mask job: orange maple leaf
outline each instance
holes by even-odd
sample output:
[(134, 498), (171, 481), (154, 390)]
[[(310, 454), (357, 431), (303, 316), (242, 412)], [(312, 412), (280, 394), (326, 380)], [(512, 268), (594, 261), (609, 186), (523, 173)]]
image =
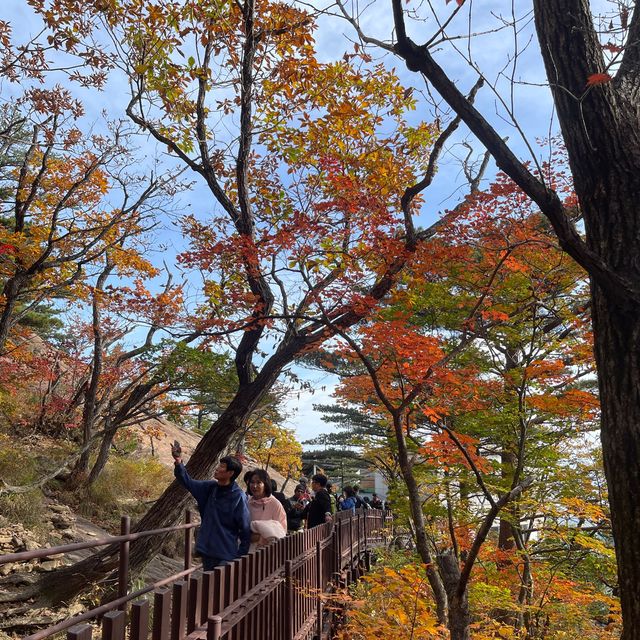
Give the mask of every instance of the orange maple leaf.
[(588, 76), (587, 81), (587, 86), (594, 86), (607, 83), (611, 81), (612, 77), (607, 73), (595, 73)]

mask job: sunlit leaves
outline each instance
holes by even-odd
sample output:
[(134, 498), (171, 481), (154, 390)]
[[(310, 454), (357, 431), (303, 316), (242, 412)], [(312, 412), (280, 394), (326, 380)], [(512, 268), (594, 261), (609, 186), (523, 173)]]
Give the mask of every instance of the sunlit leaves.
[(429, 589), (424, 567), (413, 564), (406, 564), (398, 568), (382, 567), (365, 576), (354, 592), (354, 596), (345, 598), (348, 608), (348, 625), (338, 637), (353, 640), (372, 640), (383, 637), (390, 639), (404, 640), (411, 637), (426, 640), (435, 640), (443, 637), (442, 629), (438, 625), (433, 608), (429, 601)]
[(257, 461), (262, 467), (270, 466), (284, 476), (297, 478), (302, 467), (302, 447), (296, 438), (293, 430), (275, 424), (267, 418), (256, 421), (246, 435), (245, 441), (247, 454)]

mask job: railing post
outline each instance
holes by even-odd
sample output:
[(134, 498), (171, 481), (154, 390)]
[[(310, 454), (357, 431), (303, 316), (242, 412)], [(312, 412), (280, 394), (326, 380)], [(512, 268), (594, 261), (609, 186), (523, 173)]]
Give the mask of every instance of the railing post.
[(66, 634), (67, 640), (91, 640), (92, 636), (92, 629), (91, 625), (87, 624), (79, 624), (69, 629)]
[(320, 541), (316, 541), (316, 560), (317, 582), (316, 589), (317, 587), (317, 593), (316, 598), (317, 602), (316, 606), (317, 624), (318, 624), (317, 631), (317, 637), (322, 639), (322, 632), (323, 626), (322, 613), (323, 609), (322, 604), (322, 597), (324, 590), (322, 571), (322, 545)]
[(170, 636), (170, 615), (171, 593), (169, 589), (161, 589), (154, 592), (153, 622), (152, 631), (152, 640), (168, 640)]
[(187, 633), (191, 633), (195, 629), (201, 624), (202, 614), (201, 603), (202, 605), (202, 576), (191, 576), (189, 581), (188, 596)]
[(369, 549), (370, 545), (370, 539), (371, 521), (372, 519), (367, 516), (365, 518), (364, 534), (365, 538), (365, 550)]
[(343, 524), (342, 520), (338, 522), (337, 533), (336, 554), (336, 562), (335, 573), (340, 574), (342, 569), (341, 565), (342, 559), (342, 530)]
[(218, 640), (221, 638), (222, 624), (222, 617), (218, 615), (209, 618), (208, 622), (207, 633), (207, 640)]
[[(118, 598), (126, 596), (128, 591), (129, 569), (129, 555), (130, 541), (124, 541), (120, 543), (119, 556), (118, 585)], [(128, 535), (130, 532), (130, 517), (126, 515), (121, 517), (121, 526), (120, 531), (121, 535)], [(126, 602), (119, 606), (119, 609), (126, 612), (127, 608)]]
[(357, 551), (356, 574), (356, 579), (359, 579), (360, 575), (360, 566), (362, 550), (361, 543), (361, 523), (362, 519), (366, 517), (365, 512), (361, 513), (363, 514), (358, 514), (357, 519)]
[[(190, 527), (185, 529), (184, 550), (184, 569), (187, 570), (191, 568), (192, 560), (192, 546), (193, 528)], [(192, 512), (188, 508), (185, 512), (185, 524), (192, 524)]]
[(285, 607), (283, 607), (283, 612), (285, 616), (285, 640), (293, 640), (294, 636), (293, 622), (294, 610), (293, 584), (292, 565), (293, 564), (291, 560), (286, 560), (285, 565)]
[(149, 602), (146, 600), (140, 600), (132, 603), (131, 609), (130, 640), (147, 640), (149, 628)]
[(350, 559), (348, 571), (349, 571), (349, 582), (353, 582), (353, 568), (354, 564), (353, 557), (354, 547), (353, 524), (354, 516), (350, 516), (349, 521), (349, 557)]
[(187, 599), (188, 583), (184, 581), (173, 583), (172, 596), (171, 631), (171, 640), (184, 640), (187, 615)]
[(110, 611), (103, 616), (102, 623), (102, 640), (124, 640), (125, 634), (125, 615), (124, 611)]
[(203, 573), (203, 577), (202, 600), (200, 621), (199, 624), (206, 622), (213, 614), (219, 612), (213, 610), (214, 602), (214, 573), (210, 571)]

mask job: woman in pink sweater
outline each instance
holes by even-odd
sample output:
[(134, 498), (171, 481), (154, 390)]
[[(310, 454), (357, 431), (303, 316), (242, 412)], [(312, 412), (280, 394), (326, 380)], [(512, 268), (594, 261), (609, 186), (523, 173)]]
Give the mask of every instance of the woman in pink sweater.
[(252, 543), (249, 552), (268, 544), (273, 540), (285, 536), (287, 529), (287, 518), (282, 504), (272, 495), (271, 482), (267, 472), (261, 469), (256, 469), (249, 479), (249, 487), (251, 494), (248, 503), (251, 521)]

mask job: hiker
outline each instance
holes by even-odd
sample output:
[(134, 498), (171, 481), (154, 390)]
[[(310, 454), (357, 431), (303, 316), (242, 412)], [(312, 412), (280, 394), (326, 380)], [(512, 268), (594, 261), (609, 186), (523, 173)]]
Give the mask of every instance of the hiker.
[(337, 506), (337, 500), (336, 496), (333, 492), (333, 486), (331, 482), (327, 482), (326, 489), (329, 495), (331, 503), (331, 514), (334, 516), (338, 509)]
[(293, 496), (287, 500), (290, 506), (287, 512), (287, 531), (291, 533), (297, 532), (302, 528), (303, 520), (303, 512), (309, 501), (305, 499), (305, 495), (306, 489), (304, 485), (299, 484), (295, 487)]
[(267, 545), (274, 540), (285, 536), (287, 529), (287, 519), (285, 511), (281, 503), (272, 494), (272, 487), (271, 480), (265, 470), (256, 468), (251, 476), (249, 482), (251, 493), (248, 503), (251, 520), (251, 543), (250, 552)]
[(332, 521), (331, 506), (331, 501), (328, 493), (326, 487), (328, 480), (324, 474), (315, 474), (311, 479), (311, 487), (314, 493), (312, 500), (305, 508), (303, 515), (307, 523), (307, 529)]
[(345, 486), (343, 489), (344, 500), (342, 501), (340, 506), (341, 510), (349, 510), (354, 514), (356, 507), (355, 492), (352, 486)]
[(232, 561), (248, 552), (251, 538), (250, 521), (246, 495), (235, 481), (242, 471), (242, 464), (233, 455), (221, 458), (213, 473), (214, 480), (195, 480), (189, 476), (182, 462), (180, 445), (176, 440), (171, 450), (174, 461), (174, 475), (196, 500), (201, 519), (200, 530), (197, 537), (196, 550), (203, 559), (203, 571), (211, 571), (217, 566)]

